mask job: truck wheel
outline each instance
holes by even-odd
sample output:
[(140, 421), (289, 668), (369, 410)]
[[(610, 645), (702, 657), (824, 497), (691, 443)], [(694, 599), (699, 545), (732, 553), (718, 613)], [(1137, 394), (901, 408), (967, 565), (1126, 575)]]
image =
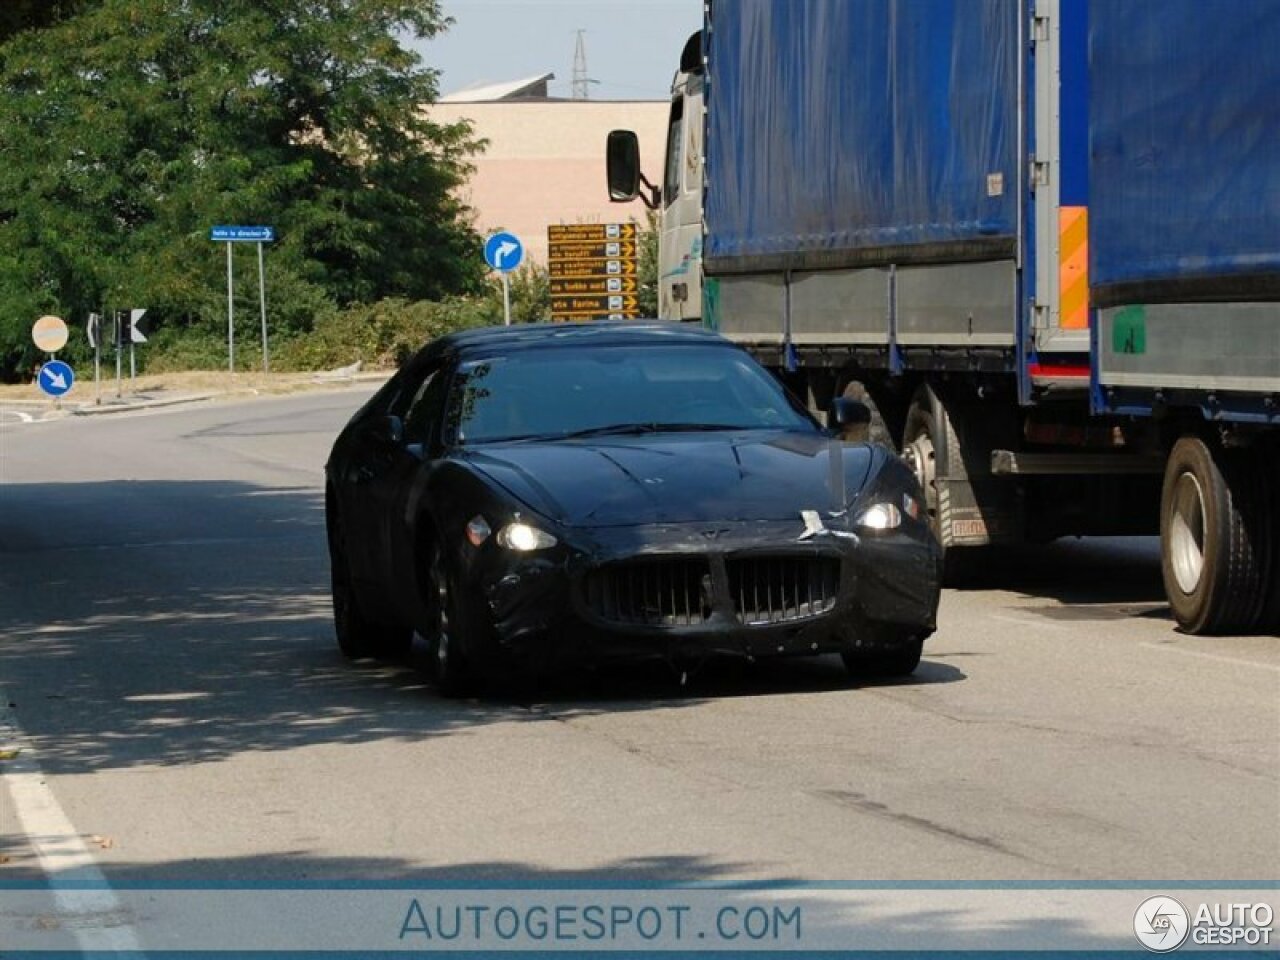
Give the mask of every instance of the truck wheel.
[(1251, 631), (1261, 626), (1275, 571), (1272, 497), (1260, 459), (1208, 447), (1199, 437), (1184, 437), (1177, 441), (1167, 461), (1161, 503), (1161, 536), (1162, 570), (1166, 593), (1178, 625), (1189, 634), (1214, 634)]
[(951, 584), (963, 578), (975, 549), (954, 546), (952, 531), (952, 518), (948, 502), (940, 495), (938, 479), (941, 475), (964, 480), (966, 474), (958, 455), (959, 441), (945, 407), (928, 387), (920, 387), (908, 411), (903, 437), (902, 456), (914, 473), (923, 493), (931, 527), (944, 552), (944, 580)]

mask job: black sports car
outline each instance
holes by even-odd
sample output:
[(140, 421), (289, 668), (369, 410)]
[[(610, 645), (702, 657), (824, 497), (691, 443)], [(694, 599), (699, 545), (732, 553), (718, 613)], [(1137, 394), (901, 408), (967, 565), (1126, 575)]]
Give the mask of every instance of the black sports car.
[[(478, 680), (515, 671), (541, 671), (567, 658), (658, 657), (681, 665), (719, 654), (753, 657), (840, 652), (851, 671), (893, 676), (913, 672), (936, 619), (941, 554), (922, 511), (920, 491), (909, 469), (884, 447), (845, 442), (821, 427), (744, 351), (710, 332), (669, 324), (587, 324), (481, 329), (445, 336), (419, 352), (359, 411), (338, 437), (327, 465), (326, 502), (337, 638), (343, 653), (355, 657), (406, 653), (415, 630), (431, 642), (438, 684), (448, 693), (460, 693)], [(837, 401), (836, 419), (845, 424), (866, 417), (866, 409), (851, 401)]]

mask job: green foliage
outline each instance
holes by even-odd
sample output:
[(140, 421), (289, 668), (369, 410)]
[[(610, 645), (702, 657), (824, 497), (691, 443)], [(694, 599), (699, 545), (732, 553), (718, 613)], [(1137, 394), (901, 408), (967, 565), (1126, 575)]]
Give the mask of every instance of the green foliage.
[[(35, 359), (27, 331), (36, 316), (49, 311), (81, 323), (88, 311), (146, 306), (156, 334), (173, 327), (211, 341), (225, 324), (225, 251), (206, 238), (216, 223), (268, 223), (277, 227), (279, 242), (268, 249), (270, 327), (282, 339), (304, 332), (339, 307), (391, 298), (440, 299), (484, 288), (479, 243), (455, 194), (477, 146), (466, 124), (433, 124), (420, 108), (436, 96), (436, 75), (398, 41), (403, 36), (431, 37), (447, 24), (435, 0), (98, 0), (61, 22), (0, 40), (0, 378), (11, 378)], [(256, 266), (248, 248), (237, 251), (240, 317), (256, 317)]]
[[(550, 280), (547, 268), (530, 261), (509, 275), (512, 323), (537, 323), (550, 321)], [(497, 297), (499, 309), (499, 323), (502, 319), (501, 306), (501, 280), (492, 280), (492, 295)]]
[(437, 302), (409, 302), (399, 299), (392, 299), (335, 313), (319, 321), (312, 332), (292, 338), (273, 350), (273, 370), (313, 370), (334, 369), (359, 362), (367, 366), (382, 367), (397, 365), (431, 340), (455, 330), (501, 323), (501, 300), (487, 297), (451, 298)]
[(637, 298), (641, 316), (647, 318), (657, 318), (659, 309), (659, 238), (660, 226), (658, 213), (653, 210), (646, 210), (644, 224), (637, 224)]

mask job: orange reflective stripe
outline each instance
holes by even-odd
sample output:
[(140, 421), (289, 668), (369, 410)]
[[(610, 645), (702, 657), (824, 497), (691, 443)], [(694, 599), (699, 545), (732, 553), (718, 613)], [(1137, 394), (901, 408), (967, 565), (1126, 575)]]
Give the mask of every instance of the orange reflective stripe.
[(1060, 310), (1060, 326), (1065, 329), (1088, 329), (1088, 207), (1061, 207), (1059, 213), (1060, 237), (1060, 276), (1059, 280)]

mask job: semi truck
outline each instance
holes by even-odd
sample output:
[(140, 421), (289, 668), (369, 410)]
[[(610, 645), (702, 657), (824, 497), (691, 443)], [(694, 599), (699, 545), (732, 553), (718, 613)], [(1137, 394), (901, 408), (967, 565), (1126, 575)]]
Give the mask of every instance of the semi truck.
[(685, 45), (673, 83), (664, 175), (656, 186), (643, 174), (634, 132), (613, 130), (606, 145), (610, 197), (621, 202), (639, 197), (660, 211), (659, 302), (663, 319), (702, 323), (749, 348), (817, 412), (848, 396), (870, 408), (872, 439), (894, 446), (914, 469), (953, 574), (976, 562), (984, 546), (1084, 535), (1160, 535), (1163, 578), (1173, 615), (1186, 633), (1280, 632), (1280, 56), (1279, 0), (707, 0), (703, 28)]

